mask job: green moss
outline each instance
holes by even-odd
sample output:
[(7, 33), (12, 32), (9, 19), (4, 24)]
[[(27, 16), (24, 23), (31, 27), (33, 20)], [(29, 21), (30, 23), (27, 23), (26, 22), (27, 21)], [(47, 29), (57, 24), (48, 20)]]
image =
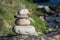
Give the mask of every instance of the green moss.
[(46, 23), (39, 18), (39, 17), (32, 15), (29, 16), (34, 19), (35, 22), (33, 22), (35, 23), (31, 22), (31, 25), (35, 26), (36, 30), (39, 32), (43, 33), (43, 34), (47, 33), (48, 29), (48, 27), (46, 27)]

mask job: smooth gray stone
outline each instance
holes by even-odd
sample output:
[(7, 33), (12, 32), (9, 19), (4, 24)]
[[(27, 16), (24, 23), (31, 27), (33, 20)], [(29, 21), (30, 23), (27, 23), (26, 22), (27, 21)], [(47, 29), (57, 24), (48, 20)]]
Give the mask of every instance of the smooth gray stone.
[(35, 26), (15, 26), (14, 29), (16, 33), (21, 34), (33, 35), (38, 36), (38, 35), (34, 27)]
[(18, 25), (21, 26), (25, 26), (30, 25), (30, 20), (28, 19), (18, 19), (14, 22)]
[(30, 13), (28, 9), (21, 9), (19, 12), (20, 15), (25, 14), (29, 14)]

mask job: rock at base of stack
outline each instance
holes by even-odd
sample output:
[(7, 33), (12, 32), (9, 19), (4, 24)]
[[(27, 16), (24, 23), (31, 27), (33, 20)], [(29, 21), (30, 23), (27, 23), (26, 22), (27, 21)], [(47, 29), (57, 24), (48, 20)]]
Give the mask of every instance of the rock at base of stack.
[(34, 27), (35, 26), (15, 26), (14, 29), (16, 33), (21, 34), (32, 35), (38, 36), (38, 35)]

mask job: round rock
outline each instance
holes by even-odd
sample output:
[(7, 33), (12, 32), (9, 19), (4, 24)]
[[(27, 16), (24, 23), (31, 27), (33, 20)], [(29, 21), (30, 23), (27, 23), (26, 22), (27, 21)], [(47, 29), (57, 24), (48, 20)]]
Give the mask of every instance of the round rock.
[(30, 13), (28, 9), (21, 9), (19, 12), (20, 15), (25, 14), (29, 14)]
[(17, 19), (15, 22), (17, 25), (22, 26), (30, 25), (30, 20), (28, 19)]

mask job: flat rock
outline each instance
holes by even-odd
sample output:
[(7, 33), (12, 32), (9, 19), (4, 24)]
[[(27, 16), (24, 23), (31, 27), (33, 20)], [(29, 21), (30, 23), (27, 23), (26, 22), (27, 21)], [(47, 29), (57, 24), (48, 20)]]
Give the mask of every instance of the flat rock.
[(15, 26), (14, 29), (17, 34), (21, 34), (32, 35), (38, 36), (38, 35), (34, 27), (35, 26)]
[(22, 26), (30, 25), (30, 20), (28, 19), (17, 19), (16, 22), (17, 25)]
[(0, 40), (54, 40), (56, 39), (49, 38), (42, 35), (38, 36), (28, 35), (15, 35), (13, 36), (9, 37), (11, 36), (4, 37), (0, 37)]
[(56, 31), (58, 32), (53, 32), (46, 35), (48, 37), (53, 38), (57, 40), (60, 40), (60, 30)]

